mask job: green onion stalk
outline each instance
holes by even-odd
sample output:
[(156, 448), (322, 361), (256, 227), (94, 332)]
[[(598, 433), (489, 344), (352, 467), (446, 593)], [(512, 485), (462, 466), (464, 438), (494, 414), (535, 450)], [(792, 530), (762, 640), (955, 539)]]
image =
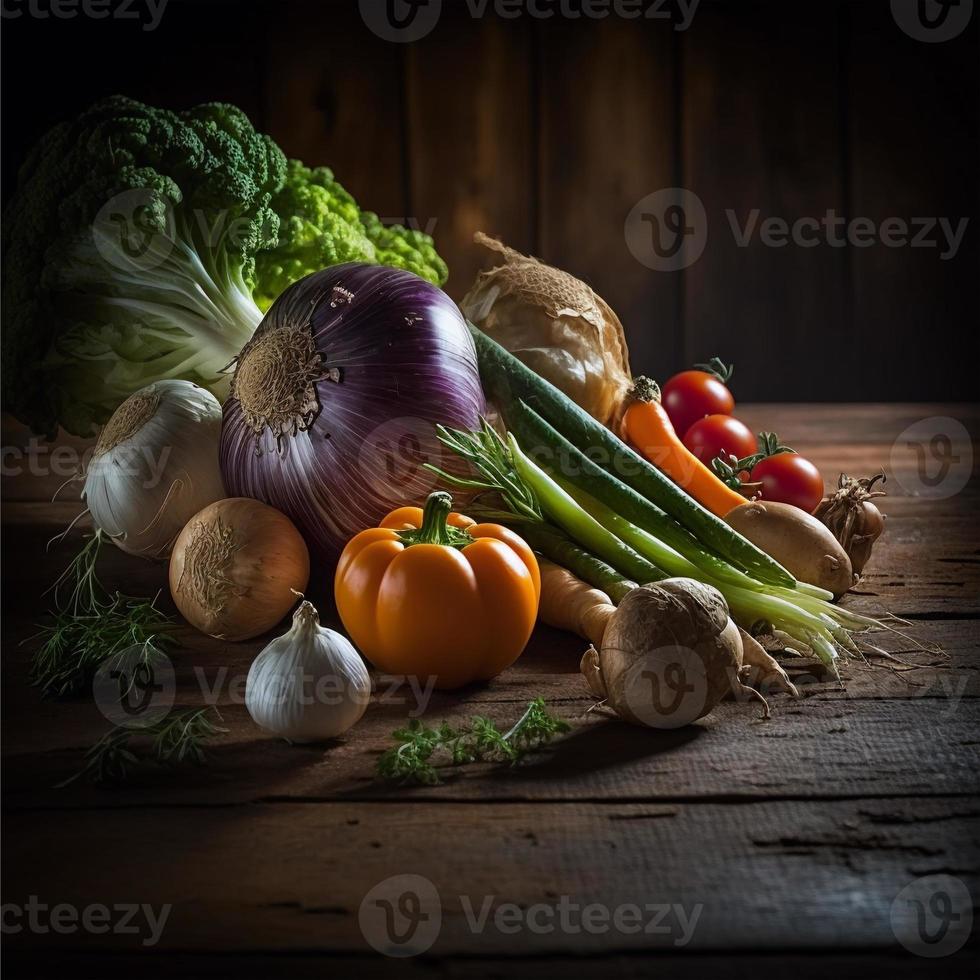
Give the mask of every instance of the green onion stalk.
[(496, 494), (503, 502), (504, 510), (482, 510), (482, 515), (512, 524), (535, 548), (591, 584), (614, 592), (620, 597), (636, 582), (649, 582), (671, 577), (689, 577), (715, 587), (725, 598), (734, 617), (744, 627), (751, 630), (762, 624), (776, 628), (807, 647), (837, 675), (838, 650), (858, 652), (849, 632), (881, 626), (877, 621), (832, 604), (820, 589), (794, 589), (760, 582), (714, 556), (710, 562), (696, 562), (669, 544), (658, 535), (631, 522), (563, 477), (545, 470), (526, 455), (512, 432), (504, 439), (484, 420), (480, 430), (471, 434), (439, 427), (440, 440), (474, 467), (480, 478), (465, 479), (437, 470), (444, 479), (466, 489)]

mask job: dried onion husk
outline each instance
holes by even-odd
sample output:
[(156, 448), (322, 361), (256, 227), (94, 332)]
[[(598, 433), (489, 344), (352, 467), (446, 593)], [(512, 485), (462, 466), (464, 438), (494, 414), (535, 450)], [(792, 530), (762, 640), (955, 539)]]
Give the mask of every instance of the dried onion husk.
[(885, 496), (885, 491), (874, 488), (878, 482), (885, 483), (885, 476), (883, 472), (870, 478), (856, 479), (840, 473), (837, 490), (823, 499), (814, 512), (814, 516), (827, 526), (840, 543), (850, 560), (855, 578), (859, 578), (871, 556), (874, 544), (883, 532), (885, 518), (872, 499)]
[(188, 381), (168, 379), (153, 383), (134, 393), (119, 406), (102, 430), (87, 468), (82, 494), (94, 523), (116, 546), (127, 553), (151, 559), (166, 558), (186, 521), (204, 507), (225, 496), (218, 458), (222, 413), (220, 403), (206, 390)]
[(502, 256), (503, 264), (481, 273), (459, 306), (470, 321), (552, 383), (604, 425), (617, 429), (631, 381), (628, 351), (623, 328), (615, 312), (586, 283), (561, 270), (524, 255), (479, 231), (473, 240)]

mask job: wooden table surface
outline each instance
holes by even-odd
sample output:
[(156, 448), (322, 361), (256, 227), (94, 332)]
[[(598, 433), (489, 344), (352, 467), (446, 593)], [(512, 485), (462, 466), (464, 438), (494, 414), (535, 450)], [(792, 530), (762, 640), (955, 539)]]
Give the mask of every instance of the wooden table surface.
[[(48, 906), (135, 903), (171, 908), (158, 944), (145, 946), (146, 935), (25, 930), (4, 935), (8, 966), (21, 975), (129, 976), (324, 975), (524, 976), (561, 976), (736, 975), (762, 967), (815, 976), (881, 964), (898, 977), (939, 967), (946, 974), (966, 973), (976, 945), (935, 962), (900, 944), (890, 916), (902, 890), (927, 875), (949, 875), (980, 895), (977, 696), (980, 692), (980, 540), (974, 456), (945, 418), (957, 418), (976, 442), (980, 421), (977, 406), (929, 405), (740, 406), (740, 414), (754, 429), (771, 428), (814, 460), (830, 483), (841, 469), (864, 475), (883, 465), (888, 475), (887, 530), (849, 607), (907, 618), (911, 639), (885, 635), (880, 644), (917, 668), (906, 671), (886, 663), (848, 665), (845, 689), (800, 669), (803, 700), (774, 697), (769, 721), (751, 704), (727, 702), (693, 726), (670, 733), (635, 728), (595, 713), (578, 671), (581, 640), (540, 627), (520, 661), (491, 684), (431, 698), (427, 720), (486, 714), (502, 725), (517, 718), (530, 697), (543, 696), (571, 726), (570, 734), (520, 768), (478, 766), (433, 788), (390, 787), (372, 779), (375, 760), (414, 703), (406, 690), (391, 691), (382, 677), (363, 721), (334, 746), (295, 747), (262, 733), (249, 721), (238, 684), (264, 640), (230, 645), (181, 629), (173, 660), (179, 705), (197, 705), (215, 688), (227, 733), (213, 746), (208, 767), (141, 771), (122, 786), (52, 788), (79, 768), (84, 749), (109, 727), (89, 696), (62, 702), (42, 701), (27, 680), (32, 634), (49, 601), (42, 593), (77, 547), (80, 531), (45, 553), (44, 544), (78, 507), (41, 502), (62, 479), (42, 459), (29, 474), (15, 450), (23, 430), (5, 426), (3, 622), (4, 902), (23, 908), (32, 895)], [(432, 884), (417, 891), (428, 914), (415, 938), (433, 945), (411, 960), (380, 956), (369, 943), (379, 940), (377, 920), (360, 918), (363, 898), (376, 885), (396, 875), (419, 875)], [(100, 566), (107, 586), (148, 595), (165, 586), (165, 566), (139, 562), (111, 549)], [(654, 930), (592, 926), (573, 910), (595, 903), (611, 915), (622, 906), (656, 907), (642, 921)], [(942, 430), (953, 436), (953, 457), (940, 485), (923, 495), (917, 445), (926, 446), (926, 479), (937, 471), (927, 439)], [(496, 911), (508, 901), (533, 912), (512, 933)], [(314, 584), (314, 598), (329, 622), (334, 613)], [(482, 927), (470, 920), (491, 909)]]

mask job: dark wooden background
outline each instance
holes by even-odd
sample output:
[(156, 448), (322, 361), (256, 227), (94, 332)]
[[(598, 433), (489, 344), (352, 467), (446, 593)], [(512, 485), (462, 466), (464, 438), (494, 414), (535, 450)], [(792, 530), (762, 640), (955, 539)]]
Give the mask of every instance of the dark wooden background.
[[(10, 194), (24, 150), (50, 123), (113, 91), (176, 108), (207, 100), (235, 101), (292, 154), (311, 164), (329, 164), (361, 204), (384, 217), (430, 224), (453, 273), (447, 288), (459, 300), (485, 258), (470, 238), (480, 228), (585, 278), (617, 309), (627, 329), (635, 370), (660, 376), (717, 353), (737, 363), (736, 395), (743, 400), (973, 400), (980, 319), (978, 203), (980, 198), (980, 12), (959, 39), (937, 45), (913, 41), (895, 25), (887, 1), (701, 2), (687, 32), (660, 21), (471, 18), (464, 0), (444, 0), (441, 22), (425, 40), (409, 46), (382, 42), (365, 28), (354, 0), (250, 2), (171, 0), (156, 32), (122, 20), (3, 20), (4, 197)], [(736, 246), (723, 213), (734, 208), (742, 222), (754, 207), (765, 217), (821, 217), (831, 208), (848, 217), (968, 217), (971, 223), (958, 256), (942, 262), (937, 249)], [(701, 260), (680, 273), (653, 272), (632, 258), (623, 235), (624, 218), (640, 197), (667, 186), (686, 186), (704, 200), (711, 234)]]

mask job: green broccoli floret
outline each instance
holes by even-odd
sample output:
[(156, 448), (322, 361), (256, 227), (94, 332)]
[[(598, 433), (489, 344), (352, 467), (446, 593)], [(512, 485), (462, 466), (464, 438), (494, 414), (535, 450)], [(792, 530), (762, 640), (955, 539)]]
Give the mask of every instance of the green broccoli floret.
[(285, 287), (310, 271), (335, 264), (353, 261), (371, 262), (406, 269), (437, 285), (444, 284), (449, 274), (446, 265), (435, 250), (431, 236), (396, 225), (384, 226), (374, 213), (361, 211), (354, 199), (336, 180), (328, 167), (309, 168), (297, 160), (289, 160), (285, 186), (273, 197), (273, 208), (282, 218), (279, 245), (257, 256), (258, 287), (255, 298), (265, 310)]
[(255, 253), (278, 241), (279, 220), (269, 203), (285, 177), (286, 157), (271, 139), (256, 132), (243, 113), (230, 105), (208, 104), (177, 114), (116, 96), (97, 103), (74, 120), (55, 127), (38, 144), (21, 170), (19, 188), (8, 210), (4, 227), (4, 392), (8, 408), (38, 431), (52, 432), (58, 422), (71, 432), (86, 435), (134, 390), (155, 379), (180, 377), (220, 390), (224, 368), (250, 336), (262, 316), (252, 298)]
[(18, 190), (7, 209), (4, 222), (3, 373), (5, 407), (36, 430), (52, 434), (58, 424), (75, 434), (88, 435), (133, 391), (161, 377), (194, 380), (223, 398), (228, 386), (228, 368), (277, 294), (294, 280), (330, 264), (358, 260), (406, 267), (441, 285), (447, 272), (427, 235), (381, 226), (376, 217), (362, 212), (329, 172), (289, 161), (271, 138), (259, 133), (237, 107), (214, 103), (175, 113), (115, 95), (94, 105), (73, 120), (56, 126), (42, 138), (20, 170)]

